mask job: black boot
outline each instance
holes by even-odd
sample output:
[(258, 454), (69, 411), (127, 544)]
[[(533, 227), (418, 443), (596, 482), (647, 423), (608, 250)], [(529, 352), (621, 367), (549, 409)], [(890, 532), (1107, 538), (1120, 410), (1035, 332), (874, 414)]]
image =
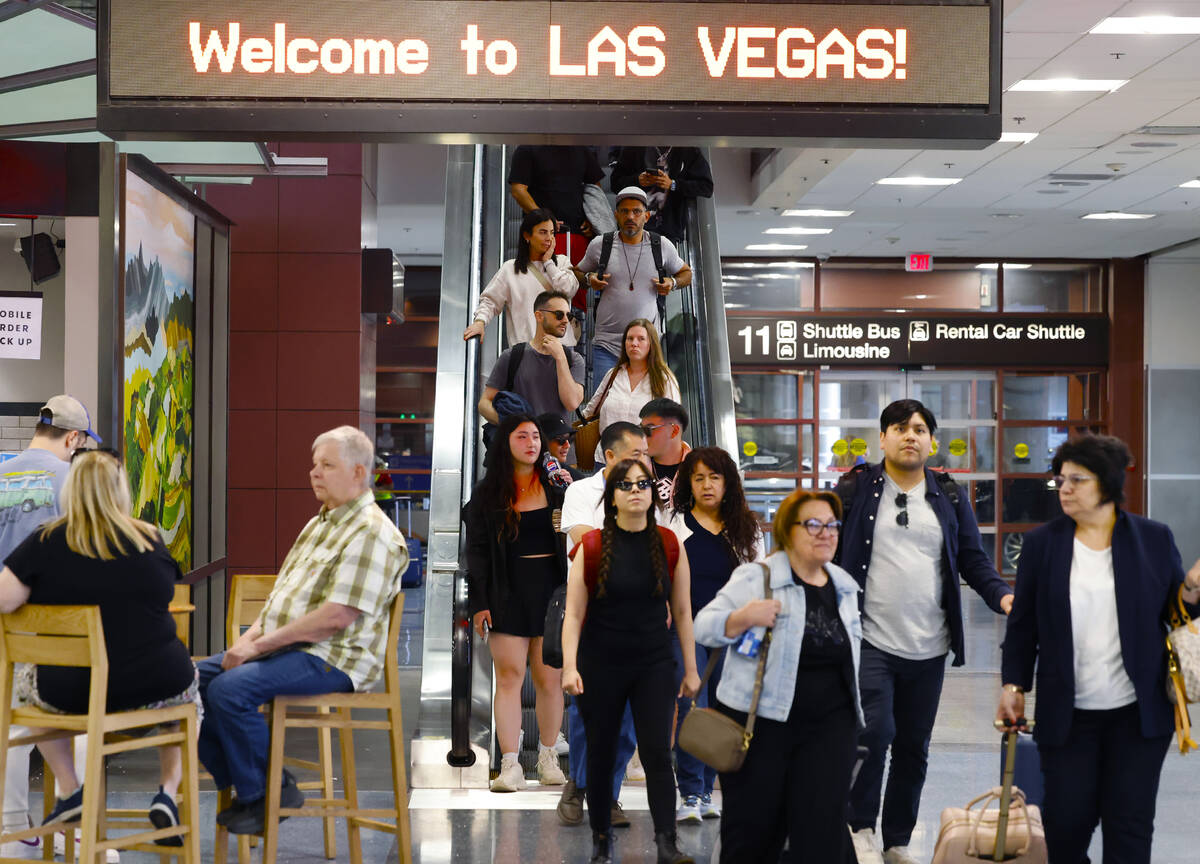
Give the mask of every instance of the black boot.
[(676, 833), (673, 831), (656, 833), (655, 838), (657, 849), (657, 864), (695, 864), (694, 859), (681, 851), (678, 846)]
[(613, 840), (611, 831), (604, 833), (593, 831), (593, 851), (589, 864), (612, 864), (613, 860)]

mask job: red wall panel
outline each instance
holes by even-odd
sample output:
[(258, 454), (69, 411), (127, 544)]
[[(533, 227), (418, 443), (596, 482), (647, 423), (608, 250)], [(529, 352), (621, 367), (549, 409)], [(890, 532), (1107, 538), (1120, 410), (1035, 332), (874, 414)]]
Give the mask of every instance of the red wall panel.
[(275, 413), (276, 421), (274, 438), (277, 487), (281, 489), (310, 489), (309, 472), (312, 466), (312, 442), (320, 433), (342, 425), (359, 426), (359, 415), (357, 411), (342, 412), (324, 411), (301, 411), (281, 410)]
[(235, 489), (274, 489), (276, 485), (276, 461), (271, 454), (275, 448), (276, 412), (272, 410), (230, 410), (228, 417), (228, 486)]
[(278, 304), (279, 260), (275, 253), (235, 253), (231, 256), (230, 287), (230, 327), (231, 331), (250, 330), (275, 330), (278, 326)]
[(295, 253), (278, 255), (278, 326), (280, 330), (311, 331), (359, 331), (361, 327), (361, 255), (357, 252), (351, 253), (305, 254)]
[(279, 185), (279, 252), (335, 252), (358, 253), (361, 247), (362, 201), (362, 176), (336, 175), (323, 178), (280, 178)]
[(282, 409), (359, 411), (360, 381), (360, 337), (358, 333), (318, 333), (279, 333), (277, 408)]
[(229, 406), (231, 410), (241, 409), (250, 410), (272, 409), (276, 407), (277, 376), (276, 371), (278, 335), (274, 332), (252, 331), (235, 331), (230, 333), (230, 369)]
[(278, 562), (275, 549), (276, 521), (276, 490), (231, 489), (228, 494), (228, 556), (230, 573), (243, 572), (276, 573)]
[(211, 185), (207, 191), (206, 201), (233, 220), (235, 226), (231, 231), (231, 252), (277, 252), (279, 243), (279, 181), (273, 177), (258, 177), (249, 185)]

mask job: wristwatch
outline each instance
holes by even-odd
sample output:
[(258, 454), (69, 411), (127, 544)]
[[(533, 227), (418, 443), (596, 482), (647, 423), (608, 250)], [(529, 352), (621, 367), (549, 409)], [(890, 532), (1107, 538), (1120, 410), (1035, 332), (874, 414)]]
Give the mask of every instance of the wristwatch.
[(1004, 690), (1010, 693), (1017, 694), (1022, 694), (1025, 692), (1022, 688), (1017, 685), (1013, 684), (1006, 684), (1002, 686)]

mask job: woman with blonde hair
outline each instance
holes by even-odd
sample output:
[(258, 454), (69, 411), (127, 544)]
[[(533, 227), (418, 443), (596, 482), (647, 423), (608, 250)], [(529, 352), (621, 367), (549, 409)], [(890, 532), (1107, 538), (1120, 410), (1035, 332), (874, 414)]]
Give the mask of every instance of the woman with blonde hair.
[[(592, 398), (582, 410), (583, 416), (590, 419), (598, 413), (601, 431), (618, 420), (640, 425), (640, 409), (653, 399), (664, 398), (682, 402), (677, 380), (667, 365), (655, 325), (648, 320), (638, 318), (626, 325), (622, 339), (622, 350), (616, 366), (601, 379)], [(603, 454), (598, 444), (594, 458), (598, 464), (603, 463)]]
[[(199, 704), (196, 671), (186, 646), (179, 640), (168, 607), (182, 572), (164, 545), (156, 527), (130, 516), (129, 480), (118, 454), (110, 450), (77, 450), (62, 490), (63, 516), (35, 531), (7, 557), (0, 575), (0, 612), (9, 613), (27, 603), (54, 605), (99, 605), (110, 671), (106, 707), (111, 712), (193, 703)], [(90, 669), (77, 667), (29, 666), (17, 671), (15, 688), (18, 700), (57, 713), (86, 713), (90, 686)], [(45, 824), (79, 821), (82, 805), (82, 786), (76, 776), (70, 738), (37, 744), (63, 791)], [(181, 753), (178, 747), (160, 748), (161, 784), (147, 815), (156, 828), (175, 827), (180, 823), (174, 797), (181, 779)], [(155, 841), (163, 845), (181, 845), (181, 838), (169, 837)]]

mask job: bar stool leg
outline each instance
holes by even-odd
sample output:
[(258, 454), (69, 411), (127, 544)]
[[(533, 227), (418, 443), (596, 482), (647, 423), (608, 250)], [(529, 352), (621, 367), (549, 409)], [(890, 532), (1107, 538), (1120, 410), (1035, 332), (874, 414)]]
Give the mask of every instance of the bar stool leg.
[[(347, 802), (348, 814), (352, 813), (358, 809), (356, 766), (354, 751), (353, 731), (350, 725), (352, 718), (352, 708), (342, 707), (337, 709), (342, 725), (338, 729), (342, 761), (344, 796)], [(346, 819), (350, 864), (362, 864), (361, 833), (357, 815), (347, 815)]]
[(412, 864), (412, 846), (411, 829), (408, 804), (408, 789), (406, 763), (404, 754), (402, 716), (399, 698), (397, 696), (394, 707), (389, 709), (390, 726), (389, 731), (389, 741), (391, 753), (394, 796), (396, 816), (398, 855), (400, 864)]
[(278, 848), (279, 816), (284, 750), (286, 710), (273, 705), (269, 713), (270, 721), (270, 746), (266, 781), (265, 816), (262, 850), (262, 864), (275, 864)]
[[(319, 763), (321, 767), (322, 797), (327, 801), (332, 800), (335, 795), (332, 760), (332, 730), (328, 727), (318, 729), (318, 739)], [(336, 844), (336, 825), (334, 816), (328, 816), (323, 819), (324, 833), (324, 849), (326, 858), (332, 860), (337, 857)], [(329, 715), (331, 710), (327, 707), (317, 708), (319, 714)]]

